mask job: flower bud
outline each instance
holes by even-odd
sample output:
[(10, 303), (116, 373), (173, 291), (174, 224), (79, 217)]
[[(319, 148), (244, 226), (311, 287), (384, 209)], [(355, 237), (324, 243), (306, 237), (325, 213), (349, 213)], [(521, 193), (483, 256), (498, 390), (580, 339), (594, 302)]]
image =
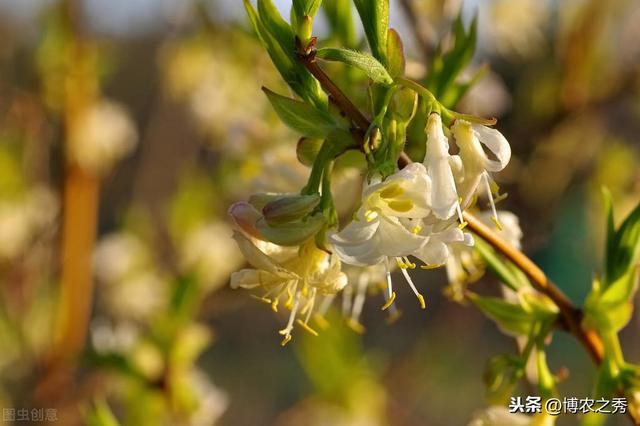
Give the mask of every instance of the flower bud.
[(312, 216), (308, 216), (300, 220), (277, 225), (272, 225), (264, 218), (259, 219), (255, 225), (260, 235), (260, 238), (278, 245), (285, 246), (292, 246), (299, 245), (315, 235), (321, 229), (325, 222), (325, 218), (320, 212)]
[(320, 203), (320, 197), (317, 193), (312, 195), (301, 195), (287, 196), (279, 198), (266, 204), (262, 210), (265, 219), (269, 224), (274, 225), (282, 224), (298, 220), (312, 212), (315, 207)]
[(418, 101), (418, 97), (416, 92), (408, 88), (399, 88), (393, 96), (390, 106), (390, 111), (399, 122), (407, 123), (413, 118), (417, 109)]

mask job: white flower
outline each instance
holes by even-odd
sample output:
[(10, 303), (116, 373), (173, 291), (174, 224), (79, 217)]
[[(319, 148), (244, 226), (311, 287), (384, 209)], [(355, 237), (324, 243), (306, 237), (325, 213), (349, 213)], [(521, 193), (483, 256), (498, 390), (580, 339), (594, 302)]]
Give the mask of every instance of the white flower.
[[(495, 205), (491, 188), (489, 172), (497, 172), (503, 170), (509, 162), (511, 157), (511, 148), (505, 137), (498, 131), (483, 125), (472, 124), (464, 120), (457, 120), (451, 129), (460, 151), (458, 155), (461, 162), (461, 168), (458, 172), (457, 186), (462, 208), (466, 208), (471, 202), (475, 193), (479, 186), (483, 181), (491, 206), (495, 223), (500, 227), (495, 209)], [(484, 145), (496, 159), (489, 158), (482, 145)]]
[(123, 107), (111, 101), (101, 100), (82, 112), (70, 134), (67, 151), (69, 158), (86, 171), (99, 175), (105, 174), (122, 158), (134, 149), (137, 140), (137, 132), (131, 119)]
[(231, 287), (251, 289), (262, 288), (265, 292), (259, 299), (270, 305), (275, 312), (281, 299), (285, 299), (284, 306), (291, 311), (287, 325), (279, 332), (284, 336), (283, 345), (291, 340), (291, 334), (297, 315), (304, 316), (304, 320), (298, 319), (297, 323), (312, 334), (318, 334), (307, 324), (314, 310), (317, 295), (332, 295), (343, 289), (347, 283), (347, 277), (341, 272), (338, 258), (317, 248), (314, 241), (309, 241), (297, 249), (279, 246), (268, 242), (251, 240), (239, 232), (234, 232), (234, 238), (246, 259), (254, 267), (241, 270), (231, 275)]
[(406, 219), (426, 217), (429, 213), (427, 199), (431, 185), (424, 166), (418, 163), (413, 163), (383, 181), (365, 185), (362, 202), (355, 219), (340, 232), (331, 234), (329, 238), (335, 251), (342, 261), (349, 264), (361, 266), (377, 265), (389, 257), (400, 257), (409, 255), (422, 246), (424, 239), (407, 228)]
[(454, 214), (458, 205), (458, 196), (451, 164), (451, 156), (449, 153), (449, 145), (448, 140), (444, 133), (440, 115), (436, 113), (432, 113), (429, 117), (426, 129), (427, 133), (427, 139), (426, 154), (423, 162), (432, 184), (432, 191), (428, 193), (429, 200), (428, 204), (437, 218), (442, 219), (448, 219)]

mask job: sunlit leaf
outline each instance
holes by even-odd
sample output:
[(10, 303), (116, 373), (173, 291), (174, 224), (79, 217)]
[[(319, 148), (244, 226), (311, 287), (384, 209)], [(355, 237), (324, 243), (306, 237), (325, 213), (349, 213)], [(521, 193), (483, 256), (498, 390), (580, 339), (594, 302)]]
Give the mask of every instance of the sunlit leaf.
[(279, 117), (287, 126), (305, 136), (313, 138), (321, 139), (325, 137), (333, 130), (337, 127), (337, 124), (328, 112), (321, 111), (310, 104), (279, 95), (263, 87), (264, 91)]
[(375, 82), (380, 84), (389, 85), (393, 83), (393, 80), (384, 66), (372, 56), (368, 54), (347, 49), (335, 48), (322, 48), (317, 51), (317, 57), (325, 60), (342, 62), (360, 69), (366, 73), (368, 77)]

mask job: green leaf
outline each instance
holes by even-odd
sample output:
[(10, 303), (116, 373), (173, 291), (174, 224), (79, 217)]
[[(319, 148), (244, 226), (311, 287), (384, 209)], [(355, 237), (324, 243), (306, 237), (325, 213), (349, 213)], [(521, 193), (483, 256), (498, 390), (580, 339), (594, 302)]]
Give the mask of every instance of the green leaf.
[(387, 63), (386, 53), (387, 49), (388, 15), (388, 0), (353, 0), (361, 19), (368, 42), (374, 57), (384, 64)]
[(326, 106), (326, 97), (320, 88), (319, 84), (295, 58), (295, 49), (292, 36), (288, 36), (291, 30), (278, 14), (268, 13), (271, 9), (268, 4), (263, 4), (264, 14), (269, 17), (269, 26), (265, 25), (263, 21), (251, 4), (249, 0), (243, 0), (248, 16), (253, 28), (272, 61), (287, 84), (303, 99), (318, 107)]
[(287, 126), (303, 135), (311, 138), (322, 139), (338, 126), (329, 113), (319, 110), (310, 104), (292, 99), (275, 93), (263, 87), (264, 91), (279, 117)]
[[(629, 214), (615, 234), (613, 240), (608, 243), (609, 252), (607, 258), (607, 266), (605, 287), (616, 281), (623, 275), (627, 274), (631, 268), (635, 268), (640, 260), (640, 203), (639, 205)], [(613, 214), (611, 213), (608, 220), (609, 223), (613, 222)], [(607, 225), (610, 230), (611, 225)]]
[(473, 294), (469, 294), (469, 298), (481, 311), (495, 322), (505, 333), (517, 336), (528, 335), (537, 321), (544, 319), (525, 310), (523, 306), (507, 302), (502, 299), (493, 297), (483, 297)]
[(522, 276), (517, 274), (509, 267), (508, 263), (498, 256), (495, 252), (485, 241), (480, 238), (475, 238), (475, 248), (489, 268), (498, 278), (502, 282), (514, 291), (516, 291), (525, 286), (530, 285), (524, 276), (524, 282)]
[(342, 62), (360, 69), (366, 73), (374, 82), (385, 85), (391, 85), (393, 80), (383, 65), (372, 56), (368, 54), (347, 49), (335, 48), (323, 48), (318, 50), (316, 56), (321, 59), (332, 61)]
[(390, 75), (394, 78), (403, 75), (405, 71), (405, 60), (403, 44), (399, 34), (393, 29), (388, 29), (387, 48), (387, 67)]
[(316, 14), (323, 0), (293, 0), (293, 10), (298, 19), (306, 16), (313, 18)]
[(631, 318), (633, 310), (632, 300), (638, 288), (638, 263), (640, 259), (640, 204), (631, 212), (616, 231), (614, 224), (614, 216), (610, 194), (604, 189), (605, 210), (607, 218), (607, 231), (605, 253), (605, 273), (601, 281), (595, 278), (592, 289), (585, 302), (585, 321), (592, 326), (600, 330), (613, 331), (618, 331), (626, 326)]
[(285, 50), (294, 51), (295, 49), (295, 36), (293, 31), (287, 22), (282, 18), (277, 9), (271, 0), (257, 0), (257, 6), (259, 17), (265, 28), (278, 42)]

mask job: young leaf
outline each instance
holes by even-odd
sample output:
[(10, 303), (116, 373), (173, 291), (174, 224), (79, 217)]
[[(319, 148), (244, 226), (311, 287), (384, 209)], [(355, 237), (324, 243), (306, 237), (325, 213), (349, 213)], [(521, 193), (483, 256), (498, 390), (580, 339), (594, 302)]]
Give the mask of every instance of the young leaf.
[(404, 74), (405, 68), (405, 61), (403, 43), (398, 33), (393, 29), (388, 29), (387, 48), (387, 68), (391, 76), (395, 78)]
[(514, 291), (516, 291), (522, 287), (528, 285), (528, 283), (510, 269), (507, 262), (501, 259), (486, 242), (479, 238), (475, 238), (475, 248), (489, 268), (498, 278), (502, 282)]
[(294, 57), (293, 37), (290, 42), (287, 34), (286, 23), (280, 17), (268, 12), (271, 8), (267, 4), (263, 4), (264, 14), (270, 16), (270, 29), (279, 33), (278, 37), (274, 36), (263, 22), (257, 11), (253, 7), (249, 0), (243, 0), (248, 16), (253, 28), (272, 61), (287, 84), (302, 98), (319, 107), (326, 106), (326, 98), (318, 83)]
[(293, 0), (293, 10), (295, 14), (298, 19), (307, 16), (313, 18), (316, 14), (323, 0)]
[(278, 42), (285, 50), (295, 51), (295, 36), (293, 31), (287, 22), (282, 18), (277, 9), (271, 0), (258, 0), (257, 3), (258, 14), (265, 28)]
[(287, 126), (305, 136), (317, 139), (323, 139), (333, 130), (338, 126), (329, 113), (319, 110), (310, 104), (279, 95), (266, 88), (262, 88), (279, 117)]
[(360, 69), (364, 71), (374, 82), (385, 85), (391, 85), (394, 81), (383, 65), (371, 55), (351, 50), (338, 48), (322, 48), (317, 51), (316, 57), (327, 60), (342, 62)]
[[(610, 249), (611, 253), (608, 253), (608, 261), (605, 287), (610, 284), (618, 280), (620, 276), (627, 274), (630, 268), (635, 268), (640, 260), (640, 203), (627, 217), (621, 225), (610, 244)], [(610, 222), (614, 219), (611, 216)]]
[(386, 55), (387, 45), (388, 17), (388, 0), (354, 0), (355, 5), (361, 19), (367, 39), (369, 43), (373, 56), (383, 64), (387, 63)]
[(505, 333), (517, 336), (528, 335), (535, 323), (544, 318), (539, 318), (526, 310), (520, 305), (507, 302), (502, 299), (493, 297), (483, 297), (470, 293), (469, 298), (482, 312), (494, 321)]

